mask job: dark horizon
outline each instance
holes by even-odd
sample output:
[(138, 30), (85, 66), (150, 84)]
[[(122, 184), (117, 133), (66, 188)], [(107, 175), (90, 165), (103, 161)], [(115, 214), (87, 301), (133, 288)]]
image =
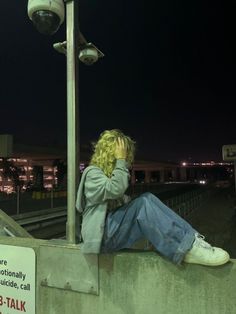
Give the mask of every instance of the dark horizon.
[[(13, 150), (12, 154), (7, 158), (26, 158), (36, 156), (50, 156), (56, 156), (61, 159), (67, 158), (67, 146), (62, 144), (58, 145), (35, 145), (35, 143), (16, 143), (13, 138)], [(210, 163), (212, 162), (217, 164), (222, 162), (234, 164), (232, 160), (227, 161), (223, 161), (222, 157), (220, 160), (206, 159), (194, 159), (192, 158), (175, 160), (171, 159), (167, 160), (168, 159), (154, 158), (144, 153), (139, 149), (139, 144), (136, 150), (135, 157), (135, 161), (156, 162), (164, 163), (167, 162), (178, 164), (185, 162), (189, 164), (200, 163)], [(81, 161), (89, 161), (93, 153), (93, 143), (91, 142), (86, 144), (79, 144), (79, 157)]]

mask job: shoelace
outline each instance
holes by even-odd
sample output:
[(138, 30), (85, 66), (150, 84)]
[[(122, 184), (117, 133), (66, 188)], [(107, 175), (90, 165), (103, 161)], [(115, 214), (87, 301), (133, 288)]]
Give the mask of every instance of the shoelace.
[(214, 251), (214, 249), (209, 243), (204, 240), (206, 238), (202, 235), (199, 235), (199, 234), (195, 236), (196, 241), (195, 244), (196, 246), (201, 247), (208, 249), (210, 249)]

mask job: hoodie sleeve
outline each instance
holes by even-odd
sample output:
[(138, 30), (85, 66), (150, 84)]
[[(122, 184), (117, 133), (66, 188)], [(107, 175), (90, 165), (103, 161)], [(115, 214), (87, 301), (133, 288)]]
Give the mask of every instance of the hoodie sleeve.
[(115, 199), (119, 198), (123, 196), (127, 188), (128, 188), (130, 175), (128, 170), (126, 161), (121, 159), (117, 160), (116, 165), (112, 173), (111, 178), (108, 178), (100, 168), (94, 168), (88, 172), (85, 182), (85, 190), (84, 190), (87, 201), (90, 204), (97, 204), (106, 201), (110, 199)]

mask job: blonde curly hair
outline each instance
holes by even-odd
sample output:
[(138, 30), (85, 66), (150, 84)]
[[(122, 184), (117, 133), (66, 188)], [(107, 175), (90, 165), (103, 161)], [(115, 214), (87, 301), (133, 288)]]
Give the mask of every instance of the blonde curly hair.
[(100, 136), (97, 142), (93, 144), (94, 148), (94, 152), (91, 158), (90, 165), (95, 165), (102, 169), (106, 176), (111, 177), (112, 172), (116, 164), (115, 151), (117, 140), (119, 137), (124, 140), (124, 142), (127, 148), (127, 156), (126, 160), (130, 166), (134, 160), (135, 146), (135, 142), (130, 137), (125, 135), (121, 130), (117, 129), (110, 130), (106, 130), (100, 134)]

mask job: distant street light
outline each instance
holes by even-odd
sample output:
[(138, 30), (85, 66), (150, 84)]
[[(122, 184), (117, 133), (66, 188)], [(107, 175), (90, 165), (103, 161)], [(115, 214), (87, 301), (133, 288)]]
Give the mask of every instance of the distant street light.
[(67, 220), (66, 237), (68, 242), (75, 243), (75, 204), (79, 178), (79, 139), (78, 120), (79, 110), (78, 87), (78, 59), (87, 65), (91, 65), (104, 55), (98, 48), (91, 43), (88, 43), (82, 34), (79, 30), (78, 15), (79, 17), (78, 0), (50, 0), (28, 0), (28, 15), (39, 32), (48, 35), (53, 35), (64, 21), (65, 12), (64, 1), (66, 5), (66, 41), (59, 43), (53, 45), (56, 50), (66, 55), (67, 59), (67, 176), (68, 180), (67, 189), (68, 193), (67, 198)]

